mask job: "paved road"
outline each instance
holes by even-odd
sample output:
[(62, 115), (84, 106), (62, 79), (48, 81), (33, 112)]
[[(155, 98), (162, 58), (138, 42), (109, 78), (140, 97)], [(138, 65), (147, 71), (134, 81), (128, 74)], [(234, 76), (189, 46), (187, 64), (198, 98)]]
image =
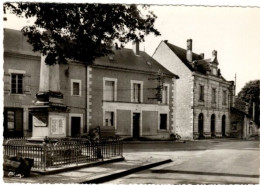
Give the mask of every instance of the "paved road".
[(259, 169), (260, 165), (259, 160), (259, 140), (244, 141), (227, 139), (215, 139), (213, 140), (192, 141), (185, 143), (170, 143), (170, 142), (150, 144), (126, 144), (124, 148), (125, 156), (127, 160), (141, 159), (149, 161), (160, 159), (173, 159), (172, 163), (167, 164), (131, 175), (126, 176), (122, 178), (107, 182), (108, 183), (126, 184), (141, 183), (149, 184), (166, 183), (213, 183), (259, 183)]

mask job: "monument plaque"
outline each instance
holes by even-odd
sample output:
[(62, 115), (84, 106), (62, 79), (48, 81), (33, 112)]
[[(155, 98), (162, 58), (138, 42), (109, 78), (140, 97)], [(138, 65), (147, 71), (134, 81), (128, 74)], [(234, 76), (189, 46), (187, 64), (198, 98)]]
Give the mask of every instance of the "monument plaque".
[(62, 116), (51, 116), (50, 118), (51, 134), (52, 135), (65, 135), (65, 134), (66, 118)]
[(35, 127), (47, 127), (47, 117), (45, 116), (38, 116), (38, 118), (34, 116), (33, 117), (33, 123)]

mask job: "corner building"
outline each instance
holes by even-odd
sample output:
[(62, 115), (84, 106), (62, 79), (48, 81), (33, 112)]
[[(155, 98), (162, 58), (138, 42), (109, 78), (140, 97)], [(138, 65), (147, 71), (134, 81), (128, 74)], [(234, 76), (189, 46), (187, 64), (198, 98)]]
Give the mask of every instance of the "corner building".
[(230, 132), (230, 108), (234, 101), (235, 87), (233, 81), (227, 81), (221, 74), (218, 64), (217, 51), (212, 51), (212, 58), (204, 59), (204, 54), (197, 54), (192, 51), (192, 41), (190, 38), (187, 42), (187, 49), (181, 48), (172, 44), (167, 41), (162, 41), (157, 48), (152, 57), (159, 62), (170, 71), (178, 75), (180, 78), (176, 83), (176, 108), (176, 132), (184, 139), (188, 139), (209, 138), (229, 136)]
[[(42, 73), (42, 65), (43, 58), (39, 52), (32, 52), (32, 46), (27, 42), (27, 38), (18, 30), (4, 29), (4, 124), (4, 137), (31, 137), (35, 138), (39, 137), (43, 138), (48, 135), (50, 137), (73, 137), (87, 133), (91, 128), (99, 126), (103, 132), (112, 132), (124, 138), (141, 138), (139, 137), (162, 139), (168, 139), (175, 129), (176, 106), (175, 87), (178, 76), (169, 71), (153, 58), (145, 53), (139, 50), (139, 43), (135, 44), (133, 49), (115, 48), (113, 50), (114, 54), (98, 58), (94, 61), (92, 65), (87, 66), (81, 62), (77, 61), (68, 61), (68, 64), (61, 64), (58, 66), (53, 66), (58, 73), (50, 73), (52, 78), (58, 79), (59, 92), (64, 98), (59, 99), (67, 110), (63, 112), (53, 112), (49, 114), (49, 118), (37, 120), (30, 110), (38, 105), (44, 107), (46, 102), (38, 101), (36, 97), (41, 91), (41, 86), (52, 86), (45, 83), (55, 80), (47, 80), (48, 74)], [(57, 128), (57, 119), (62, 120), (62, 125)], [(52, 91), (47, 89), (45, 93), (49, 93)], [(56, 97), (51, 99), (57, 101)]]

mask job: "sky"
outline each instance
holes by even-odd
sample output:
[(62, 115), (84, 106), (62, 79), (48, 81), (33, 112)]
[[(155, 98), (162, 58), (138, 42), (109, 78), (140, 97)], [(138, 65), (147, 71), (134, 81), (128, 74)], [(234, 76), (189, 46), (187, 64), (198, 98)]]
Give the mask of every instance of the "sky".
[[(187, 39), (193, 39), (193, 52), (200, 54), (200, 53), (204, 53), (206, 58), (210, 58), (213, 50), (218, 50), (218, 55), (219, 67), (223, 76), (227, 80), (234, 80), (236, 74), (237, 84), (236, 92), (238, 93), (247, 81), (260, 79), (260, 3), (258, 7), (235, 7), (219, 6), (213, 7), (207, 6), (185, 6), (181, 5), (175, 6), (171, 5), (165, 6), (151, 5), (150, 8), (157, 16), (155, 27), (160, 31), (161, 35), (156, 37), (152, 35), (147, 36), (144, 43), (141, 44), (140, 49), (146, 51), (149, 55), (153, 54), (156, 48), (162, 40), (166, 40), (170, 43), (186, 49), (186, 43)], [(33, 20), (18, 19), (17, 17), (8, 15), (8, 21), (3, 23), (5, 28), (20, 29), (24, 26), (29, 24), (33, 24)], [(131, 48), (131, 42), (125, 46)]]

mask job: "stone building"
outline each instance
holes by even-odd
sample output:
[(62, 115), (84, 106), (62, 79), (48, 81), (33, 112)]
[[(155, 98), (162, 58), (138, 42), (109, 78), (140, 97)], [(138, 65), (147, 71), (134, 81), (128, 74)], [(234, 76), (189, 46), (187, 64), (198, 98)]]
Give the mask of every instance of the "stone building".
[[(40, 75), (41, 71), (41, 57), (40, 53), (32, 51), (32, 47), (20, 31), (9, 29), (4, 29), (4, 75), (3, 79), (4, 83), (4, 137), (26, 137), (37, 136), (40, 134), (44, 134), (44, 126), (35, 127), (33, 123), (34, 118), (33, 117), (29, 110), (37, 101), (36, 96), (41, 90), (40, 76), (47, 77), (47, 74)], [(77, 62), (69, 62), (69, 65), (60, 65), (59, 69), (60, 85), (60, 90), (63, 95), (64, 103), (68, 109), (66, 113), (66, 123), (71, 124), (71, 122), (78, 122), (81, 126), (82, 132), (86, 132), (86, 128), (84, 128), (83, 123), (85, 119), (86, 105), (86, 100), (84, 91), (86, 87), (85, 82), (85, 74), (86, 70), (85, 65)], [(66, 134), (70, 136), (70, 127), (66, 126)], [(81, 83), (81, 89), (74, 87)]]
[(21, 32), (14, 30), (8, 29), (4, 29), (4, 74), (3, 78), (4, 86), (4, 137), (14, 137), (31, 136), (32, 130), (32, 118), (29, 114), (28, 109), (33, 103), (34, 98), (39, 89), (40, 58), (40, 54), (32, 52), (32, 46), (27, 43), (24, 37)]
[(231, 123), (231, 127), (230, 136), (233, 137), (243, 139), (245, 140), (249, 138), (249, 137), (256, 136), (258, 133), (258, 128), (257, 124), (253, 121), (254, 116), (249, 114), (249, 104), (237, 98), (236, 98), (234, 107), (231, 107), (231, 112), (230, 110), (231, 115), (230, 117)]
[[(93, 65), (89, 66), (87, 70), (88, 80), (87, 84), (89, 84), (87, 88), (88, 116), (87, 124), (92, 127), (101, 126), (101, 130), (114, 129), (116, 134), (123, 137), (132, 137), (136, 138), (141, 137), (161, 139), (168, 139), (174, 127), (175, 111), (175, 81), (178, 77), (170, 72), (162, 66), (155, 60), (144, 52), (139, 50), (138, 44), (135, 44), (134, 50), (121, 48), (115, 49), (113, 55), (102, 57), (95, 60)], [(162, 87), (161, 100), (158, 96), (158, 87)]]
[(180, 78), (176, 83), (176, 106), (176, 132), (184, 139), (189, 139), (204, 138), (228, 136), (230, 133), (230, 107), (233, 101), (235, 92), (234, 93), (235, 87), (233, 81), (227, 81), (221, 74), (218, 64), (217, 51), (212, 51), (212, 58), (208, 59), (204, 59), (204, 54), (197, 54), (192, 51), (192, 41), (190, 38), (187, 42), (187, 49), (181, 48), (172, 44), (167, 41), (162, 41), (157, 48), (153, 55), (153, 58), (160, 62), (165, 67), (170, 71), (178, 75)]
[(69, 61), (68, 64), (63, 64), (52, 66), (46, 66), (44, 62), (45, 58), (38, 53), (32, 52), (32, 48), (20, 31), (15, 30), (5, 29), (4, 32), (4, 137), (17, 137), (28, 136), (33, 138), (75, 136), (87, 133), (91, 127), (100, 126), (102, 130), (114, 130), (115, 134), (124, 137), (145, 137), (165, 139), (170, 137), (170, 135), (175, 129), (175, 80), (179, 77), (170, 72), (155, 60), (144, 52), (138, 50), (140, 45), (136, 44), (133, 50), (120, 48), (114, 49), (114, 54), (96, 59), (92, 65), (87, 67), (82, 63), (74, 61)]

